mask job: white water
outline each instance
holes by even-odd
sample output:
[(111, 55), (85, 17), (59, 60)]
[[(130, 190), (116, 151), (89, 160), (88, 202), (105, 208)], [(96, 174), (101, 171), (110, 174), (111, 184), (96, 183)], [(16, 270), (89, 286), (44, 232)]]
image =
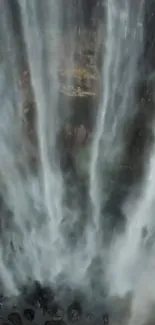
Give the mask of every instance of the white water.
[(97, 229), (99, 224), (100, 211), (101, 207), (108, 198), (107, 188), (104, 192), (104, 182), (102, 182), (102, 177), (109, 177), (108, 172), (117, 169), (121, 161), (125, 145), (124, 132), (130, 122), (136, 114), (136, 101), (135, 86), (137, 78), (137, 64), (139, 56), (141, 52), (143, 39), (143, 1), (135, 2), (131, 1), (119, 1), (107, 0), (107, 6), (106, 37), (104, 47), (104, 62), (102, 74), (103, 85), (102, 86), (99, 112), (97, 118), (96, 129), (92, 149), (92, 157), (90, 167), (90, 197), (93, 209), (93, 216)]
[[(4, 220), (2, 224), (3, 234), (1, 245), (1, 277), (7, 294), (16, 294), (19, 288), (30, 279), (57, 285), (57, 280), (62, 274), (62, 282), (66, 277), (66, 282), (73, 282), (75, 286), (82, 286), (86, 277), (87, 267), (90, 263), (90, 258), (85, 249), (81, 248), (82, 243), (77, 244), (74, 253), (71, 247), (66, 245), (66, 239), (63, 234), (70, 231), (79, 216), (79, 211), (70, 211), (68, 207), (64, 205), (64, 187), (57, 148), (56, 138), (62, 122), (58, 107), (59, 91), (58, 72), (61, 50), (60, 38), (61, 28), (61, 8), (60, 3), (50, 0), (45, 3), (39, 3), (35, 0), (31, 2), (23, 0), (20, 4), (23, 28), (30, 72), (37, 113), (36, 127), (39, 153), (39, 166), (34, 174), (29, 165), (27, 154), (30, 149), (22, 129), (21, 119), (22, 97), (18, 88), (19, 77), (18, 70), (18, 62), (16, 62), (16, 53), (9, 23), (8, 9), (3, 0), (1, 3), (2, 23), (2, 31), (3, 57), (1, 63), (1, 112), (0, 133), (1, 153), (0, 166), (2, 194), (9, 212), (5, 211)], [(82, 266), (79, 271), (78, 265)]]
[[(123, 156), (126, 143), (123, 137), (124, 131), (129, 121), (133, 119), (137, 111), (137, 103), (134, 91), (137, 79), (137, 66), (143, 43), (143, 1), (125, 0), (107, 0), (106, 15), (106, 33), (100, 104), (95, 129), (91, 153), (89, 189), (91, 214), (85, 229), (85, 233), (74, 248), (69, 246), (66, 235), (80, 217), (80, 207), (75, 210), (71, 210), (65, 204), (65, 187), (57, 150), (57, 134), (63, 119), (59, 112), (59, 86), (58, 72), (61, 59), (61, 37), (62, 29), (61, 25), (62, 13), (61, 1), (51, 0), (44, 2), (24, 0), (20, 1), (23, 30), (37, 114), (36, 127), (39, 152), (39, 168), (33, 173), (29, 165), (28, 157), (29, 145), (25, 138), (21, 123), (21, 115), (22, 95), (19, 90), (18, 85), (19, 77), (18, 66), (9, 17), (5, 0), (0, 1), (0, 36), (2, 47), (2, 54), (0, 65), (0, 190), (10, 214), (5, 211), (1, 212), (1, 226), (2, 232), (0, 250), (0, 275), (5, 291), (10, 295), (17, 294), (20, 286), (27, 283), (29, 277), (42, 283), (48, 282), (52, 285), (58, 285), (61, 277), (63, 282), (71, 284), (75, 288), (86, 290), (88, 295), (92, 293), (89, 287), (96, 274), (90, 267), (96, 257), (100, 257), (99, 276), (96, 280), (102, 288), (102, 282), (108, 284), (109, 296), (122, 297), (131, 291), (133, 295), (132, 313), (129, 325), (140, 325), (147, 320), (152, 306), (155, 302), (154, 271), (154, 245), (148, 239), (142, 240), (142, 227), (148, 227), (149, 239), (154, 233), (154, 164), (155, 150), (152, 150), (150, 162), (147, 166), (140, 197), (137, 201), (128, 199), (125, 206), (126, 230), (123, 234), (115, 237), (108, 248), (102, 246), (102, 240), (107, 229), (100, 229), (100, 221), (104, 216), (101, 211), (110, 195), (107, 185), (108, 181), (111, 177), (111, 171), (116, 171)], [(95, 292), (97, 297), (101, 293)]]
[[(133, 198), (126, 203), (125, 208), (125, 212), (127, 221), (126, 232), (121, 236), (113, 239), (109, 256), (109, 263), (107, 269), (107, 281), (109, 281), (112, 295), (124, 296), (128, 292), (133, 292), (133, 297), (132, 316), (129, 324), (142, 324), (146, 322), (149, 317), (152, 318), (152, 311), (155, 301), (155, 290), (153, 277), (154, 271), (154, 239), (155, 223), (154, 218), (155, 198), (154, 191), (155, 187), (154, 180), (155, 152), (153, 146), (149, 161), (146, 165), (146, 174), (143, 181), (143, 185), (139, 199), (136, 202)], [(147, 233), (144, 239), (142, 231), (145, 227), (147, 229)]]
[[(8, 57), (3, 59), (1, 66), (1, 126), (0, 130), (1, 144), (1, 173), (5, 188), (5, 199), (12, 214), (12, 225), (9, 226), (7, 237), (8, 245), (8, 250), (7, 254), (11, 255), (9, 247), (10, 237), (14, 237), (13, 242), (17, 248), (16, 253), (10, 262), (12, 265), (12, 270), (8, 271), (9, 282), (5, 281), (8, 290), (13, 291), (13, 286), (16, 288), (27, 280), (27, 277), (31, 276), (43, 282), (50, 277), (53, 262), (50, 257), (49, 252), (56, 260), (55, 249), (59, 252), (61, 244), (61, 237), (59, 234), (61, 220), (63, 219), (63, 205), (62, 201), (63, 191), (63, 183), (58, 163), (56, 159), (56, 134), (58, 127), (57, 101), (58, 97), (57, 65), (59, 62), (59, 54), (57, 48), (58, 37), (57, 37), (59, 21), (57, 6), (53, 1), (46, 2), (41, 12), (41, 8), (37, 11), (36, 2), (22, 1), (21, 6), (26, 44), (30, 69), (32, 85), (37, 106), (37, 126), (38, 142), (40, 157), (40, 164), (38, 172), (35, 176), (31, 174), (26, 158), (21, 161), (21, 171), (19, 168), (18, 155), (22, 157), (22, 149), (24, 142), (20, 125), (17, 103), (21, 104), (19, 94), (16, 95), (16, 103), (13, 99), (15, 88), (15, 81), (10, 77), (17, 72), (17, 63), (14, 62), (7, 68), (8, 61), (12, 59), (11, 37), (10, 26), (8, 25), (7, 8), (2, 0), (1, 6), (3, 17), (2, 27), (6, 29), (1, 33), (5, 39), (5, 33), (8, 37), (4, 44), (4, 56), (11, 48), (11, 53), (8, 53)], [(2, 266), (7, 270), (7, 259), (10, 256), (5, 256)], [(55, 272), (59, 275), (59, 264), (55, 259)], [(37, 14), (42, 14), (42, 19), (38, 22)], [(41, 34), (45, 27), (45, 37), (43, 38)], [(54, 27), (51, 35), (51, 20)], [(12, 226), (16, 229), (15, 233), (12, 232)], [(14, 279), (15, 274), (18, 274), (17, 278)], [(8, 69), (8, 75), (4, 70)], [(4, 254), (2, 245), (2, 250), (1, 254)], [(22, 252), (18, 249), (22, 247)], [(10, 96), (9, 91), (13, 93)], [(12, 284), (10, 288), (10, 280)]]

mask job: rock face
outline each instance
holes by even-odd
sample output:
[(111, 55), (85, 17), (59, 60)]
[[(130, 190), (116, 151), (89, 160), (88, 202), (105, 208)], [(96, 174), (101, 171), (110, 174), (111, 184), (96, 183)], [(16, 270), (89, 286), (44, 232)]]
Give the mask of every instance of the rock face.
[[(87, 147), (88, 140), (93, 128), (95, 111), (98, 106), (99, 80), (99, 74), (96, 65), (96, 33), (85, 29), (86, 30), (81, 31), (81, 34), (76, 36), (74, 52), (70, 51), (69, 50), (70, 56), (65, 55), (66, 60), (63, 58), (59, 73), (60, 87), (60, 101), (59, 105), (62, 117), (64, 113), (64, 118), (65, 124), (63, 128), (65, 143), (62, 147), (62, 152), (67, 149), (67, 154), (72, 164), (73, 169), (77, 171), (79, 160), (82, 168), (83, 163), (81, 159), (80, 150), (86, 150), (83, 148)], [(66, 53), (64, 48), (64, 53)]]
[[(62, 151), (67, 147), (65, 162), (74, 169), (76, 165), (84, 162), (86, 156), (88, 161), (87, 148), (87, 135), (91, 133), (95, 119), (96, 111), (98, 107), (100, 78), (99, 74), (103, 63), (103, 47), (102, 36), (99, 31), (100, 27), (98, 24), (93, 25), (93, 20), (101, 14), (103, 20), (104, 10), (103, 1), (98, 0), (82, 0), (78, 2), (79, 7), (77, 7), (77, 1), (73, 1), (73, 11), (77, 10), (81, 20), (79, 22), (80, 29), (77, 32), (76, 28), (71, 29), (71, 25), (64, 29), (62, 37), (62, 56), (60, 60), (59, 73), (59, 84), (60, 84), (58, 108), (64, 122), (60, 131), (61, 136), (65, 137), (61, 144), (65, 142), (65, 146), (62, 145)], [(150, 123), (154, 114), (153, 101), (152, 81), (148, 83), (147, 79), (149, 75), (155, 68), (154, 52), (155, 44), (155, 18), (154, 14), (155, 10), (154, 0), (145, 1), (144, 38), (144, 51), (140, 60), (141, 64), (140, 68), (145, 74), (143, 80), (138, 80), (137, 91), (137, 98), (139, 107), (139, 111), (127, 135), (125, 134), (127, 143), (126, 154), (123, 164), (122, 171), (121, 182), (128, 183), (129, 179), (134, 181), (142, 174), (143, 168), (143, 154), (145, 150), (148, 150), (151, 140)], [(24, 122), (31, 141), (35, 140), (35, 104), (29, 78), (28, 69), (22, 74), (22, 84), (24, 95)], [(8, 0), (8, 4), (12, 12), (12, 16), (15, 32), (20, 28), (19, 9), (15, 0), (12, 3)], [(86, 136), (83, 141), (78, 139), (84, 127)], [(74, 27), (78, 27), (78, 23), (75, 18), (75, 21), (70, 21)], [(66, 5), (64, 5), (64, 16), (67, 22), (67, 17)], [(15, 17), (14, 14), (16, 10), (17, 14), (17, 22), (14, 21)], [(69, 124), (70, 130), (68, 129), (64, 135), (64, 130)], [(105, 28), (101, 27), (103, 33)]]
[(71, 120), (74, 125), (78, 126), (83, 124), (89, 128), (91, 128), (93, 122), (92, 118), (93, 116), (92, 112), (94, 107), (96, 107), (97, 102), (98, 82), (98, 77), (94, 67), (90, 68), (93, 71), (89, 71), (89, 68), (85, 67), (79, 67), (68, 70), (64, 70), (60, 71), (60, 108), (64, 109), (66, 106), (66, 111)]
[[(99, 81), (99, 75), (96, 64), (96, 46), (97, 32), (93, 32), (85, 29), (81, 31), (80, 35), (76, 35), (76, 39), (74, 41), (74, 51), (72, 47), (73, 46), (72, 41), (75, 34), (71, 34), (63, 35), (62, 40), (62, 56), (60, 59), (58, 71), (59, 81), (59, 96), (57, 108), (63, 122), (60, 132), (60, 136), (58, 135), (59, 140), (62, 142), (61, 147), (62, 156), (66, 155), (68, 156), (62, 159), (71, 166), (73, 161), (80, 146), (84, 146), (87, 142), (88, 135), (90, 134), (94, 123), (94, 117), (98, 103)], [(33, 95), (28, 67), (26, 67), (21, 76), (20, 85), (23, 96), (23, 122), (30, 141), (36, 145), (36, 137), (35, 124), (36, 114), (35, 99)], [(64, 150), (66, 154), (62, 153)]]
[(10, 20), (10, 24), (12, 28), (12, 32), (14, 39), (14, 44), (16, 51), (17, 60), (18, 64), (18, 69), (19, 67), (20, 72), (22, 72), (24, 65), (26, 56), (26, 52), (25, 48), (23, 31), (22, 26), (21, 19), (20, 8), (18, 0), (9, 0), (5, 1), (7, 8), (8, 15)]
[[(94, 120), (95, 110), (98, 105), (98, 99), (99, 79), (96, 64), (96, 56), (99, 39), (99, 18), (103, 17), (103, 1), (99, 0), (82, 0), (78, 1), (72, 0), (60, 0), (61, 5), (65, 7), (62, 14), (62, 20), (63, 32), (61, 36), (62, 38), (62, 47), (60, 51), (62, 54), (62, 58), (60, 59), (59, 74), (60, 89), (59, 96), (58, 109), (64, 121), (64, 124), (68, 123), (75, 127), (73, 139), (76, 143), (78, 136), (74, 134), (80, 134), (76, 131), (82, 124), (85, 129), (85, 132), (89, 134), (92, 129)], [(7, 4), (13, 30), (18, 56), (18, 61), (20, 64), (20, 68), (21, 76), (20, 85), (23, 97), (23, 124), (31, 144), (37, 146), (35, 127), (36, 112), (35, 105), (35, 101), (31, 85), (28, 66), (26, 63), (26, 53), (21, 17), (20, 7), (17, 0), (7, 0)], [(68, 10), (68, 6), (71, 6), (72, 14), (71, 16)], [(32, 155), (37, 156), (32, 146)], [(77, 142), (74, 146), (74, 155), (77, 147)], [(63, 130), (64, 125), (62, 125)]]
[(155, 1), (153, 0), (149, 0), (151, 1), (145, 1), (145, 8), (144, 27), (144, 59), (145, 69), (147, 73), (151, 73), (154, 71), (155, 67), (155, 61), (154, 57), (155, 49)]

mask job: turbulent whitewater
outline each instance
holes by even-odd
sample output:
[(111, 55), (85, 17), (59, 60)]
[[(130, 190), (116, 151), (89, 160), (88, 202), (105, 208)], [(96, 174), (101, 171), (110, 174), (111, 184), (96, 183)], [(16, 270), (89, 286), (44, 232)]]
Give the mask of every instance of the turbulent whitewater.
[[(78, 187), (73, 191), (67, 186), (73, 186), (74, 181), (68, 185), (61, 166), (58, 145), (58, 135), (68, 113), (62, 112), (59, 106), (60, 88), (59, 71), (63, 54), (62, 45), (63, 23), (65, 8), (61, 0), (49, 0), (43, 1), (31, 0), (22, 0), (18, 2), (20, 9), (22, 30), (36, 111), (35, 128), (35, 141), (37, 156), (37, 163), (33, 169), (28, 155), (34, 150), (23, 129), (22, 110), (24, 95), (19, 85), (20, 68), (10, 15), (8, 1), (0, 0), (0, 41), (1, 45), (0, 62), (0, 195), (1, 199), (0, 242), (0, 278), (3, 291), (9, 296), (19, 295), (23, 286), (34, 280), (58, 288), (69, 287), (82, 292), (93, 301), (94, 297), (101, 304), (106, 302), (111, 310), (116, 308), (118, 300), (122, 301), (122, 308), (118, 307), (117, 322), (123, 315), (126, 303), (128, 310), (126, 324), (143, 325), (151, 315), (151, 309), (155, 302), (154, 271), (154, 201), (154, 166), (155, 152), (153, 144), (149, 154), (145, 159), (144, 175), (139, 186), (134, 184), (123, 198), (115, 216), (115, 198), (113, 194), (117, 192), (121, 186), (120, 179), (121, 172), (120, 167), (125, 159), (127, 144), (127, 128), (132, 125), (140, 107), (137, 90), (140, 79), (141, 59), (144, 42), (144, 26), (145, 0), (104, 0), (105, 21), (101, 24), (102, 46), (102, 65), (100, 73), (99, 97), (99, 106), (94, 108), (94, 127), (91, 139), (90, 157), (87, 168), (88, 172), (86, 202), (84, 212), (82, 203), (74, 204), (73, 196), (77, 196)], [(73, 17), (79, 17), (79, 26), (82, 26), (83, 18), (82, 1), (78, 1), (76, 10), (69, 0), (66, 18), (69, 27), (73, 24)], [(72, 52), (76, 47), (75, 32), (80, 34), (80, 27), (71, 35), (70, 64), (74, 65), (74, 56)], [(117, 230), (117, 219), (121, 219), (123, 214), (122, 228)], [(151, 127), (154, 141), (154, 126), (152, 122)]]

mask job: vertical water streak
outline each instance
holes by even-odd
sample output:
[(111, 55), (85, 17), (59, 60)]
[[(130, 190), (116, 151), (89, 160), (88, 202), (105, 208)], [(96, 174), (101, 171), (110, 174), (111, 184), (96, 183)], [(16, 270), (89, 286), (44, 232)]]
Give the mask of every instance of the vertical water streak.
[(23, 136), (21, 130), (21, 106), (22, 100), (19, 88), (19, 74), (17, 60), (17, 51), (13, 36), (11, 20), (8, 4), (8, 2), (2, 0), (0, 3), (0, 40), (1, 44), (0, 57), (0, 135), (0, 177), (1, 213), (0, 227), (1, 231), (1, 237), (0, 254), (1, 256), (0, 279), (10, 294), (11, 293), (16, 293), (16, 284), (14, 280), (14, 273), (12, 267), (11, 253), (10, 245), (12, 238), (12, 234), (15, 229), (17, 230), (17, 237), (23, 236), (24, 215), (26, 215), (27, 211), (23, 213), (23, 221), (21, 217), (25, 203), (25, 190), (23, 184), (20, 167), (25, 170), (27, 162), (22, 160), (21, 159), (23, 152)]
[(122, 236), (115, 238), (112, 244), (109, 261), (110, 262), (107, 268), (107, 272), (112, 293), (123, 294), (131, 290), (135, 291), (142, 276), (146, 268), (149, 270), (150, 262), (152, 263), (152, 257), (154, 253), (155, 244), (154, 243), (155, 223), (154, 218), (155, 196), (154, 194), (155, 190), (155, 181), (154, 183), (155, 175), (155, 148), (153, 147), (150, 153), (149, 162), (146, 163), (146, 168), (141, 191), (140, 196), (136, 202), (132, 199), (128, 199), (125, 209), (127, 223), (126, 230)]
[(61, 175), (59, 168), (59, 161), (57, 160), (56, 139), (59, 127), (58, 104), (59, 87), (58, 78), (58, 73), (60, 54), (61, 49), (60, 44), (60, 20), (59, 1), (53, 1), (39, 2), (35, 0), (31, 1), (23, 0), (25, 1), (20, 2), (25, 41), (26, 44), (32, 84), (35, 98), (37, 113), (37, 130), (40, 155), (40, 160), (41, 180), (43, 187), (44, 198), (47, 215), (49, 219), (48, 226), (52, 232), (49, 235), (53, 243), (58, 240), (59, 226), (63, 217), (62, 199), (63, 191), (63, 185)]
[(115, 172), (119, 166), (125, 145), (123, 137), (124, 128), (128, 121), (135, 115), (136, 109), (134, 88), (137, 77), (137, 69), (138, 59), (141, 52), (143, 33), (142, 25), (143, 11), (143, 1), (138, 2), (117, 0), (118, 1), (108, 0), (106, 7), (106, 36), (103, 54), (104, 60), (102, 75), (103, 84), (101, 91), (101, 97), (92, 147), (90, 170), (90, 197), (92, 204), (93, 218), (97, 228), (99, 227), (99, 217), (101, 212), (101, 208), (108, 197), (108, 188), (106, 188), (108, 181), (111, 177), (111, 171)]

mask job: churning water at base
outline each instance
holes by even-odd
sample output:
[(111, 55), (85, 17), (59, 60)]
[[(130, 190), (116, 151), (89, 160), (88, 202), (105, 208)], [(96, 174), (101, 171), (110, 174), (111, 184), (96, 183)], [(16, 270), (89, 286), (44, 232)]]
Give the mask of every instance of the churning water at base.
[[(123, 0), (108, 0), (105, 9), (106, 28), (103, 52), (103, 67), (101, 85), (100, 103), (93, 137), (89, 171), (88, 204), (88, 214), (86, 218), (84, 232), (76, 237), (76, 226), (83, 214), (80, 207), (67, 205), (66, 194), (66, 185), (61, 167), (57, 143), (59, 131), (65, 120), (59, 109), (59, 99), (60, 91), (59, 70), (61, 62), (61, 50), (63, 9), (61, 1), (49, 0), (43, 2), (35, 0), (25, 0), (19, 1), (24, 38), (36, 110), (37, 163), (35, 173), (31, 166), (29, 159), (30, 144), (24, 132), (21, 119), (23, 95), (19, 88), (19, 69), (14, 42), (8, 7), (5, 0), (0, 1), (0, 38), (1, 44), (0, 75), (0, 187), (2, 200), (1, 205), (0, 274), (3, 289), (9, 295), (15, 295), (19, 293), (21, 287), (31, 279), (57, 287), (65, 285), (82, 291), (89, 297), (95, 295), (98, 299), (117, 302), (119, 298), (126, 299), (128, 292), (132, 297), (131, 316), (128, 321), (130, 325), (144, 324), (148, 317), (155, 300), (153, 275), (154, 267), (154, 243), (153, 239), (154, 233), (154, 148), (150, 156), (150, 162), (146, 167), (143, 185), (138, 199), (134, 200), (129, 197), (124, 204), (125, 228), (121, 234), (114, 233), (110, 241), (106, 242), (105, 236), (109, 229), (104, 222), (106, 212), (105, 207), (111, 193), (111, 178), (116, 176), (125, 153), (126, 144), (124, 134), (128, 124), (132, 122), (137, 111), (138, 105), (136, 95), (136, 86), (138, 82), (138, 65), (143, 43), (143, 15), (144, 6), (143, 1)], [(67, 240), (73, 230), (73, 238)], [(147, 236), (142, 236), (144, 230)], [(69, 5), (68, 10), (72, 10)]]

